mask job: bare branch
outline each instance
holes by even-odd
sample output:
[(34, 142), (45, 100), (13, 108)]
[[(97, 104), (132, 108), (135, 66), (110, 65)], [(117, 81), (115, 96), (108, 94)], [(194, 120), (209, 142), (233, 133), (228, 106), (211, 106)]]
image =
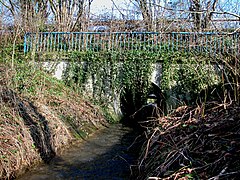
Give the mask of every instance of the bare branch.
[(9, 6), (1, 0), (0, 1), (0, 3), (5, 7), (11, 12), (14, 17), (15, 13), (15, 10), (14, 5), (11, 0), (9, 0), (9, 2), (10, 6)]
[(116, 6), (116, 8), (123, 18), (126, 16), (122, 13), (122, 12), (118, 7), (114, 1), (115, 0), (111, 0), (114, 6), (115, 8)]

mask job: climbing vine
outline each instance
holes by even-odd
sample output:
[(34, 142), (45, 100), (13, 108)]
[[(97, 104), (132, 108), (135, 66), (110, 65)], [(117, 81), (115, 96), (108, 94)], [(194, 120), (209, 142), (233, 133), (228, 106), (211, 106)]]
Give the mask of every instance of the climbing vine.
[(122, 53), (117, 51), (107, 51), (95, 52), (91, 51), (83, 52), (76, 52), (72, 54), (73, 62), (70, 63), (67, 69), (64, 78), (67, 85), (72, 85), (81, 92), (91, 92), (94, 100), (103, 107), (109, 107), (109, 104), (115, 110), (116, 102), (120, 100), (121, 104), (117, 106), (127, 115), (131, 115), (145, 104), (150, 87), (151, 75), (153, 71), (153, 64), (157, 62), (161, 62), (162, 66), (161, 81), (160, 86), (164, 93), (168, 106), (169, 110), (183, 104), (190, 104), (195, 103), (196, 99), (201, 91), (206, 90), (208, 87), (219, 83), (220, 79), (214, 66), (211, 65), (209, 58), (201, 56), (197, 56), (190, 53), (180, 52), (171, 53), (162, 51), (158, 53), (151, 51), (136, 50)]
[(190, 105), (198, 103), (204, 103), (209, 96), (211, 96), (210, 92), (207, 90), (221, 83), (220, 73), (218, 67), (217, 69), (217, 64), (212, 64), (210, 57), (204, 57), (200, 55), (196, 57), (196, 54), (186, 53), (176, 53), (171, 55), (166, 55), (163, 62), (162, 89), (164, 90), (167, 101), (168, 106), (168, 110), (175, 108), (180, 105)]
[(114, 51), (98, 52), (89, 51), (85, 52), (77, 52), (73, 53), (71, 58), (74, 62), (70, 62), (65, 72), (64, 79), (67, 85), (73, 86), (81, 92), (88, 90), (92, 93), (92, 96), (96, 102), (102, 106), (107, 106), (117, 99), (122, 98), (122, 102), (128, 104), (132, 104), (128, 107), (125, 107), (125, 109), (130, 109), (131, 114), (132, 113), (142, 106), (146, 100), (147, 93), (149, 88), (149, 84), (152, 71), (152, 63), (158, 60), (157, 56), (153, 53), (146, 52), (142, 51), (134, 51), (123, 53), (118, 52)]

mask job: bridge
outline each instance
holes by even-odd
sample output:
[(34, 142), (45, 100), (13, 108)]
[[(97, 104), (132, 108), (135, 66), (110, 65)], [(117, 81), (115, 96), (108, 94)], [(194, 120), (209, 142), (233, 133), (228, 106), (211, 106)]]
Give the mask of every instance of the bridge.
[(233, 33), (229, 34), (209, 32), (196, 33), (192, 32), (173, 32), (169, 33), (153, 32), (41, 32), (37, 33), (26, 33), (24, 39), (24, 52), (48, 53), (57, 52), (65, 53), (89, 51), (97, 52), (104, 51), (106, 52), (117, 51), (121, 53), (132, 51), (144, 51), (156, 53), (167, 52), (174, 52), (178, 51), (183, 52), (191, 52), (209, 55), (214, 58), (220, 57), (220, 55), (230, 55), (234, 57), (239, 57), (240, 51), (240, 33)]
[[(186, 78), (188, 73), (196, 74), (195, 84), (201, 82), (200, 78), (204, 78), (204, 83), (194, 88), (200, 92), (202, 87), (211, 86), (221, 82), (218, 75), (221, 70), (216, 67), (216, 60), (220, 60), (220, 63), (224, 63), (224, 59), (239, 59), (240, 51), (240, 33), (229, 34), (217, 33), (202, 33), (180, 32), (165, 33), (155, 32), (41, 32), (39, 33), (26, 33), (24, 40), (24, 52), (27, 54), (33, 52), (33, 54), (39, 54), (40, 59), (46, 54), (50, 54), (49, 58), (43, 58), (43, 62), (48, 67), (56, 63), (57, 65), (55, 72), (59, 72), (58, 78), (62, 78), (65, 72), (72, 72), (67, 75), (67, 81), (76, 83), (77, 88), (89, 91), (93, 96), (101, 101), (105, 98), (105, 102), (108, 102), (118, 115), (120, 111), (120, 107), (124, 107), (124, 111), (131, 110), (137, 110), (144, 103), (142, 100), (145, 92), (149, 91), (149, 80), (159, 86), (167, 93), (166, 100), (168, 104), (174, 105), (182, 100), (175, 96), (175, 90), (183, 89), (182, 97), (193, 95), (191, 89), (187, 90), (182, 87), (185, 83), (180, 79), (170, 83), (170, 76), (174, 76), (176, 70), (179, 76), (181, 68), (188, 69), (182, 78)], [(213, 60), (213, 67), (203, 63), (202, 59)], [(182, 61), (189, 64), (198, 62), (200, 60), (198, 66), (187, 65), (183, 63), (179, 64), (178, 63)], [(164, 85), (162, 82), (163, 77), (169, 78), (169, 82)], [(171, 66), (171, 61), (176, 59), (178, 66)], [(65, 57), (69, 57), (72, 61), (66, 61)], [(192, 86), (191, 80), (188, 82), (190, 88)], [(165, 58), (167, 61), (160, 62)], [(175, 82), (181, 81), (180, 85)], [(56, 54), (57, 55), (58, 63), (56, 59)], [(193, 71), (189, 71), (192, 67)], [(130, 114), (135, 111), (127, 113)]]

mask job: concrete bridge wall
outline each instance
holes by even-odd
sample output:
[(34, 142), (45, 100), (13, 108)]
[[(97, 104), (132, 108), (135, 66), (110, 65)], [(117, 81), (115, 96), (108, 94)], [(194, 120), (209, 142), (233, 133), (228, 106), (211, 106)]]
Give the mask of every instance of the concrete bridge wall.
[[(42, 66), (56, 78), (60, 80), (62, 80), (67, 67), (69, 64), (69, 62), (67, 61), (53, 62), (55, 61), (47, 61), (43, 62), (41, 62), (37, 63), (41, 66)], [(151, 78), (151, 82), (155, 83), (156, 85), (160, 86), (160, 82), (162, 73), (162, 64), (160, 63), (155, 63), (153, 64), (152, 65), (153, 71), (150, 78)], [(109, 99), (113, 99), (113, 100), (110, 105), (110, 106), (117, 115), (121, 115), (120, 102), (120, 94), (116, 93), (113, 94), (111, 93), (105, 95), (108, 96)], [(94, 89), (93, 87), (94, 85), (92, 77), (90, 77), (85, 85), (86, 92), (83, 93), (85, 93), (94, 95)]]
[[(179, 81), (172, 79), (171, 84), (169, 84), (169, 91), (165, 92), (165, 96), (166, 108), (167, 112), (168, 112), (177, 107), (182, 103), (184, 104), (184, 99), (188, 99), (186, 100), (190, 101), (194, 99), (191, 99), (194, 94), (191, 93), (191, 89), (187, 89), (183, 87), (179, 87), (178, 89), (183, 88), (185, 90), (181, 94), (177, 94), (174, 89), (179, 86)], [(215, 64), (206, 64), (204, 65), (196, 64), (196, 68), (193, 64), (186, 67), (190, 69), (194, 66), (194, 72), (202, 74), (197, 70), (204, 71), (208, 72), (202, 75), (208, 77), (204, 77), (198, 76), (196, 77), (200, 83), (204, 79), (208, 79), (204, 86), (205, 87), (219, 84), (221, 81), (220, 75), (224, 69), (223, 66), (219, 66)], [(103, 84), (105, 89), (103, 90), (105, 94), (104, 93), (104, 98), (108, 98), (105, 100), (109, 102), (109, 107), (118, 115), (122, 114), (120, 106), (121, 97), (120, 99), (121, 90), (117, 90), (111, 91), (109, 87), (110, 83), (106, 81), (106, 87), (104, 83)], [(44, 61), (46, 62), (41, 62), (41, 66), (45, 67), (45, 69), (51, 72), (53, 76), (60, 80), (63, 78), (64, 72), (70, 63), (71, 62), (65, 61), (56, 62), (52, 61)], [(153, 63), (152, 66), (153, 70), (150, 78), (153, 83), (161, 87), (160, 83), (162, 78), (162, 63)], [(96, 79), (92, 74), (84, 85), (84, 93), (92, 96), (98, 98), (98, 94), (96, 94), (96, 87), (94, 87), (95, 81), (96, 83)], [(169, 72), (171, 77), (174, 73), (174, 69), (178, 70), (185, 65), (182, 64), (176, 64), (171, 68), (169, 69), (173, 72)], [(182, 83), (186, 81), (184, 79), (180, 79), (181, 85), (186, 85)], [(186, 79), (188, 86), (190, 85), (188, 80)], [(109, 80), (109, 76), (105, 78)], [(99, 67), (100, 71), (102, 67)]]

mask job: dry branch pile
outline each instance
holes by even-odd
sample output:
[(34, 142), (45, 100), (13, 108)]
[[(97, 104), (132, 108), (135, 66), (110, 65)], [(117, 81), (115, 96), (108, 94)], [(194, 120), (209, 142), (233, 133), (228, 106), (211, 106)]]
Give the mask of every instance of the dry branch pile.
[(137, 179), (146, 179), (150, 177), (157, 179), (237, 179), (238, 175), (240, 175), (240, 107), (232, 104), (225, 109), (222, 105), (213, 106), (207, 110), (204, 116), (202, 116), (201, 108), (192, 109), (185, 107), (179, 109), (168, 117), (163, 117), (159, 119), (159, 126), (146, 135), (147, 139), (143, 147), (143, 151), (139, 159), (139, 167), (141, 171)]

